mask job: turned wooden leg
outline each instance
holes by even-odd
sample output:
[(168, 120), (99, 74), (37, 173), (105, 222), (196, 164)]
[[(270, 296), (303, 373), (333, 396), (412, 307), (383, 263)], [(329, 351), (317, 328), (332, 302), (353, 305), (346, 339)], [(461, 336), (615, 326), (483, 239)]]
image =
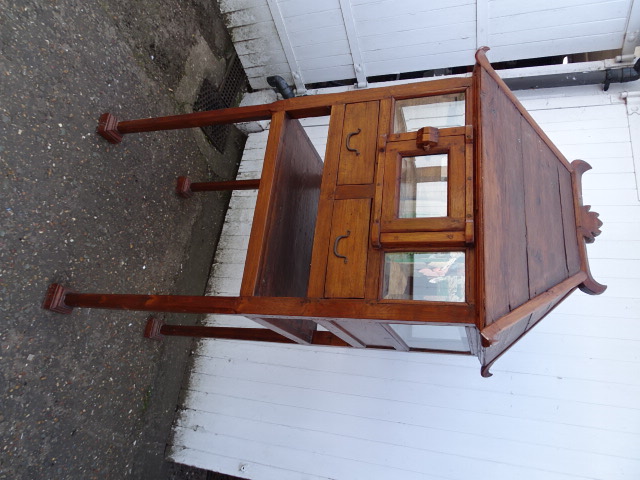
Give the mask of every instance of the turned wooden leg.
[(156, 317), (150, 316), (147, 321), (143, 335), (146, 339), (147, 338), (155, 340), (159, 340), (159, 341), (163, 339), (163, 334), (161, 333), (161, 329), (164, 324), (164, 322)]
[(42, 306), (43, 308), (57, 313), (68, 314), (72, 313), (73, 308), (65, 303), (65, 297), (70, 291), (58, 284), (51, 284), (48, 289)]
[(188, 177), (180, 176), (177, 181), (176, 193), (183, 198), (190, 198), (194, 192), (211, 191), (236, 190), (241, 190), (258, 189), (260, 184), (260, 179), (212, 182), (202, 182), (192, 183)]
[(179, 115), (123, 121), (119, 121), (116, 117), (109, 113), (105, 113), (100, 117), (97, 132), (111, 143), (121, 143), (123, 134), (189, 128), (232, 123), (265, 120), (271, 119), (272, 111), (270, 104), (255, 106), (237, 107)]
[(91, 308), (146, 311), (156, 312), (193, 313), (213, 313), (238, 314), (238, 308), (241, 302), (241, 297), (196, 296), (176, 295), (147, 295), (125, 294), (92, 294), (71, 292), (59, 284), (52, 284), (47, 291), (47, 295), (43, 304), (43, 308), (60, 313), (70, 313), (75, 308)]
[(109, 113), (105, 113), (100, 117), (97, 132), (97, 133), (111, 143), (116, 144), (120, 143), (122, 140), (122, 133), (118, 131), (118, 121), (116, 117)]
[(144, 333), (144, 337), (156, 340), (162, 340), (164, 336), (181, 336), (201, 338), (214, 338), (257, 341), (283, 343), (296, 343), (291, 340), (277, 333), (267, 329), (261, 328), (210, 327), (206, 326), (172, 325), (166, 324), (161, 320), (153, 316), (148, 318)]

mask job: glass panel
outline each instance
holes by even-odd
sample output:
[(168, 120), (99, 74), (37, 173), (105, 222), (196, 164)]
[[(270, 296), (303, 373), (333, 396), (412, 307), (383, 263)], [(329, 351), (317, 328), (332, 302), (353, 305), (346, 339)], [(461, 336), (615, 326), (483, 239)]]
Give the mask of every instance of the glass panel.
[(435, 349), (439, 350), (460, 351), (468, 352), (470, 349), (465, 326), (439, 325), (418, 325), (392, 324), (391, 326), (396, 333), (401, 337), (410, 348)]
[(400, 190), (398, 212), (398, 218), (405, 218), (447, 217), (447, 198), (448, 154), (429, 155), (414, 157), (402, 157), (402, 162), (400, 180)]
[(452, 302), (465, 302), (465, 252), (407, 252), (405, 253), (386, 253), (385, 257), (382, 299), (395, 299)]
[(445, 128), (465, 125), (465, 95), (463, 91), (459, 93), (401, 100), (395, 101), (394, 124), (394, 133), (411, 132), (416, 131), (423, 127)]

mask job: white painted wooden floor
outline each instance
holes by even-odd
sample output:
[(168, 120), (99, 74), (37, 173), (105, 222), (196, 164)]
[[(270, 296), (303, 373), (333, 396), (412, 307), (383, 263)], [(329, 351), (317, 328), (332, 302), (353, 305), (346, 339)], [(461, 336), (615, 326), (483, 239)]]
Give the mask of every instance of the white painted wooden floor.
[[(633, 159), (632, 140), (640, 142), (640, 131), (630, 132), (629, 115), (620, 94), (624, 89), (640, 90), (639, 82), (613, 87), (606, 93), (593, 86), (516, 93), (568, 159), (583, 158), (594, 167), (584, 176), (585, 202), (591, 204), (604, 221), (603, 233), (589, 249), (594, 278), (610, 286), (603, 296), (593, 297), (576, 292), (495, 365), (492, 379), (481, 378), (476, 358), (425, 354), (213, 340), (200, 341), (184, 410), (179, 416), (168, 458), (175, 461), (254, 480), (298, 480), (302, 479), (369, 480), (485, 479), (498, 480), (638, 480), (640, 476), (640, 207), (635, 173), (640, 165), (640, 151)], [(236, 192), (233, 196), (216, 259), (210, 294), (238, 295), (255, 197), (249, 192)], [(238, 178), (258, 178), (267, 132), (250, 135)], [(313, 118), (308, 128), (321, 153), (326, 129)], [(237, 317), (212, 316), (211, 325), (239, 325)]]

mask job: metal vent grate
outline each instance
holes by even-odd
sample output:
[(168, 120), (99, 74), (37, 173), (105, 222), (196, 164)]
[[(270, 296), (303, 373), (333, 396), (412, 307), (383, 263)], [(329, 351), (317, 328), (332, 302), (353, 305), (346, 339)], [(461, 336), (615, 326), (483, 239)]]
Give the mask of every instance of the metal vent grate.
[[(246, 77), (240, 63), (235, 56), (231, 63), (219, 89), (217, 89), (208, 79), (204, 79), (193, 107), (194, 112), (213, 110), (227, 108), (234, 105), (237, 96), (241, 89), (246, 83)], [(218, 151), (224, 153), (226, 142), (231, 126), (229, 125), (213, 125), (200, 128)]]

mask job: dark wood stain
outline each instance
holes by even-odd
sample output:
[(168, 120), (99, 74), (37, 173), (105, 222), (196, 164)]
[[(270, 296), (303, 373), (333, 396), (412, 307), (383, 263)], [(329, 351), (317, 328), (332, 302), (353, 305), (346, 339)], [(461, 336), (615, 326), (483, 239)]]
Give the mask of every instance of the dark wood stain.
[(323, 165), (322, 161), (298, 120), (286, 118), (284, 126), (284, 134), (278, 153), (271, 208), (268, 214), (270, 224), (255, 294), (260, 296), (285, 297), (305, 297), (307, 290), (315, 224), (317, 216)]
[(527, 228), (527, 236), (526, 241), (529, 278), (529, 298), (532, 298), (569, 277), (566, 265), (564, 231), (558, 172), (558, 161), (556, 157), (526, 120), (522, 119), (522, 161), (524, 166), (525, 216)]
[(489, 75), (482, 71), (481, 86), (483, 128), (482, 133), (482, 163), (481, 180), (483, 184), (483, 207), (484, 223), (481, 233), (484, 237), (484, 274), (486, 313), (486, 324), (488, 325), (528, 300), (529, 296), (527, 253), (527, 228), (525, 219), (524, 170), (522, 159), (521, 126), (521, 115)]
[[(405, 350), (410, 349), (390, 325), (404, 321), (466, 326), (472, 351), (479, 356), (485, 377), (493, 363), (578, 287), (590, 294), (602, 293), (606, 287), (595, 281), (589, 271), (585, 245), (601, 232), (598, 215), (582, 205), (580, 176), (591, 167), (583, 161), (568, 162), (491, 67), (482, 48), (477, 53), (473, 78), (456, 78), (391, 87), (287, 99), (267, 105), (235, 108), (152, 119), (120, 121), (108, 113), (100, 117), (98, 133), (114, 144), (128, 133), (195, 127), (261, 119), (272, 119), (261, 178), (250, 181), (192, 183), (186, 176), (179, 179), (177, 193), (187, 197), (198, 191), (247, 188), (259, 188), (240, 294), (236, 297), (93, 294), (72, 292), (57, 284), (50, 286), (43, 307), (68, 315), (77, 307), (191, 313), (217, 313), (246, 316), (269, 329), (258, 329), (165, 325), (158, 320), (148, 322), (148, 338), (175, 335)], [(436, 302), (380, 298), (386, 252), (413, 252), (464, 251), (466, 256), (466, 302)], [(397, 218), (399, 158), (426, 153), (449, 153), (447, 215), (439, 218)], [(465, 126), (436, 129), (424, 124), (420, 132), (391, 133), (393, 105), (396, 100), (465, 91), (467, 98)], [(325, 166), (296, 118), (331, 114)], [(416, 176), (434, 177), (433, 169), (416, 170)], [(324, 326), (329, 332), (317, 331), (317, 325)]]

